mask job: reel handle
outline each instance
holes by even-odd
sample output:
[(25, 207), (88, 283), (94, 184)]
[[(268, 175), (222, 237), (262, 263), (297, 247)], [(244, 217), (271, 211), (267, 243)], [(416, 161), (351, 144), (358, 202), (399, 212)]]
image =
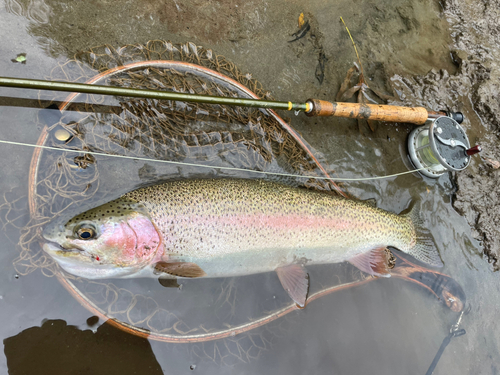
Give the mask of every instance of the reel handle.
[(332, 102), (316, 99), (310, 99), (306, 102), (312, 107), (305, 114), (309, 116), (332, 116), (371, 120), (393, 122), (400, 122), (411, 123), (421, 125), (427, 121), (429, 114), (425, 108), (421, 107), (405, 107), (386, 105), (360, 104), (356, 103)]

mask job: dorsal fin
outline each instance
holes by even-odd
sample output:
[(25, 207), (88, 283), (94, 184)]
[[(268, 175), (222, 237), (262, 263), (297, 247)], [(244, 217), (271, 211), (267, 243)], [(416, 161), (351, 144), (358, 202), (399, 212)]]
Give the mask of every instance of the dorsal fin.
[(376, 199), (372, 198), (370, 198), (363, 201), (363, 202), (370, 206), (375, 207), (377, 207), (377, 204)]

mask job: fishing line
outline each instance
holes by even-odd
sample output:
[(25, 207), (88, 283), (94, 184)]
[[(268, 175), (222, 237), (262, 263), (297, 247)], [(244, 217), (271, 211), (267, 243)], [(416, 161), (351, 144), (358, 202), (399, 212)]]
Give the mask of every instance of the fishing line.
[(162, 160), (113, 154), (108, 154), (99, 152), (76, 150), (47, 146), (23, 143), (19, 142), (0, 140), (0, 143), (21, 146), (67, 152), (82, 153), (99, 156), (118, 158), (133, 160), (153, 162), (164, 163), (176, 165), (205, 168), (226, 170), (233, 171), (249, 172), (261, 174), (288, 177), (336, 181), (363, 181), (385, 179), (399, 176), (414, 173), (426, 168), (415, 169), (390, 175), (361, 178), (341, 178), (323, 177), (303, 175), (297, 175), (277, 172), (259, 171), (234, 167), (228, 167), (214, 166), (191, 163)]

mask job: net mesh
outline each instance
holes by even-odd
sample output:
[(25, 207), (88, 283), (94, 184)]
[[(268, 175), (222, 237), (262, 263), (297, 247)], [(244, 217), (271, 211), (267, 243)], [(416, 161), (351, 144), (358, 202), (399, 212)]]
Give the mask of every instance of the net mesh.
[[(272, 171), (303, 175), (324, 176), (317, 163), (280, 122), (276, 115), (259, 109), (147, 99), (125, 98), (108, 98), (103, 96), (82, 94), (68, 102), (61, 93), (56, 93), (53, 100), (64, 110), (59, 114), (42, 112), (40, 122), (47, 125), (47, 136), (43, 141), (44, 145), (112, 154), (208, 165), (216, 167), (228, 166), (260, 171)], [(162, 41), (152, 41), (145, 45), (128, 46), (117, 49), (105, 45), (77, 55), (75, 59), (61, 64), (53, 70), (50, 79), (78, 82), (90, 82), (118, 86), (233, 97), (249, 97), (247, 93), (231, 82), (232, 80), (245, 86), (261, 98), (271, 98), (258, 81), (240, 71), (234, 64), (208, 50), (189, 43), (178, 45)], [(33, 252), (29, 245), (39, 233), (39, 227), (56, 216), (93, 199), (100, 186), (99, 170), (93, 156), (83, 153), (77, 156), (43, 150), (31, 172), (36, 174), (35, 195), (31, 197), (32, 219), (30, 224), (24, 228), (21, 242), (22, 254), (15, 264), (19, 273), (24, 274), (41, 267), (50, 268), (50, 261), (40, 252)], [(334, 191), (332, 183), (317, 180), (280, 178), (291, 184), (302, 185), (323, 190)], [(54, 137), (55, 132), (62, 127), (72, 135), (69, 141), (61, 142)], [(214, 76), (204, 68), (199, 70), (190, 64), (210, 69), (229, 78)]]
[[(151, 280), (135, 280), (91, 281), (64, 274), (40, 248), (42, 226), (59, 216), (73, 214), (99, 202), (109, 200), (137, 185), (165, 179), (207, 176), (256, 177), (244, 172), (223, 172), (216, 168), (226, 166), (255, 171), (267, 171), (293, 174), (298, 177), (265, 177), (293, 185), (328, 191), (336, 195), (338, 187), (331, 182), (299, 177), (303, 175), (325, 177), (307, 143), (291, 131), (287, 124), (272, 111), (207, 104), (195, 104), (163, 100), (108, 97), (86, 94), (67, 97), (56, 92), (52, 100), (60, 110), (47, 109), (40, 112), (39, 121), (45, 128), (38, 144), (75, 150), (75, 153), (41, 150), (35, 152), (31, 168), (30, 220), (22, 229), (19, 243), (20, 253), (14, 264), (18, 273), (23, 275), (39, 268), (46, 276), (61, 275), (72, 291), (103, 315), (158, 336), (181, 336), (208, 333), (243, 325), (254, 319), (264, 318), (274, 310), (291, 303), (285, 292), (271, 303), (259, 302), (259, 288), (250, 290), (247, 282), (211, 280), (193, 287), (188, 279), (181, 286), (185, 289), (197, 289), (184, 293), (165, 288)], [(57, 66), (48, 79), (148, 89), (233, 97), (252, 97), (252, 92), (259, 98), (273, 99), (259, 82), (241, 71), (228, 60), (192, 43), (177, 45), (162, 41), (153, 41), (143, 45), (126, 46), (118, 49), (107, 46), (97, 47)], [(271, 342), (260, 335), (261, 345), (256, 341), (259, 334), (228, 339), (236, 348), (240, 359), (253, 357)], [(119, 161), (91, 155), (92, 151), (102, 153), (197, 164), (215, 168), (201, 171), (197, 168), (127, 161)], [(56, 133), (61, 129), (70, 134), (63, 140)], [(228, 355), (218, 352), (221, 360)], [(199, 306), (212, 306), (201, 311)], [(243, 341), (248, 347), (243, 350)]]

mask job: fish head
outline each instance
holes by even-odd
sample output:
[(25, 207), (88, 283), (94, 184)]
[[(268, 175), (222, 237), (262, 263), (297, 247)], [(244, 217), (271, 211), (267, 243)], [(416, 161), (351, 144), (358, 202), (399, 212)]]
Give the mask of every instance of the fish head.
[(152, 262), (162, 245), (161, 235), (150, 218), (145, 207), (138, 202), (119, 199), (84, 212), (72, 218), (68, 221), (55, 221), (44, 228), (43, 235), (45, 241), (43, 248), (62, 268), (73, 275), (92, 279), (120, 277), (126, 277), (138, 272)]

